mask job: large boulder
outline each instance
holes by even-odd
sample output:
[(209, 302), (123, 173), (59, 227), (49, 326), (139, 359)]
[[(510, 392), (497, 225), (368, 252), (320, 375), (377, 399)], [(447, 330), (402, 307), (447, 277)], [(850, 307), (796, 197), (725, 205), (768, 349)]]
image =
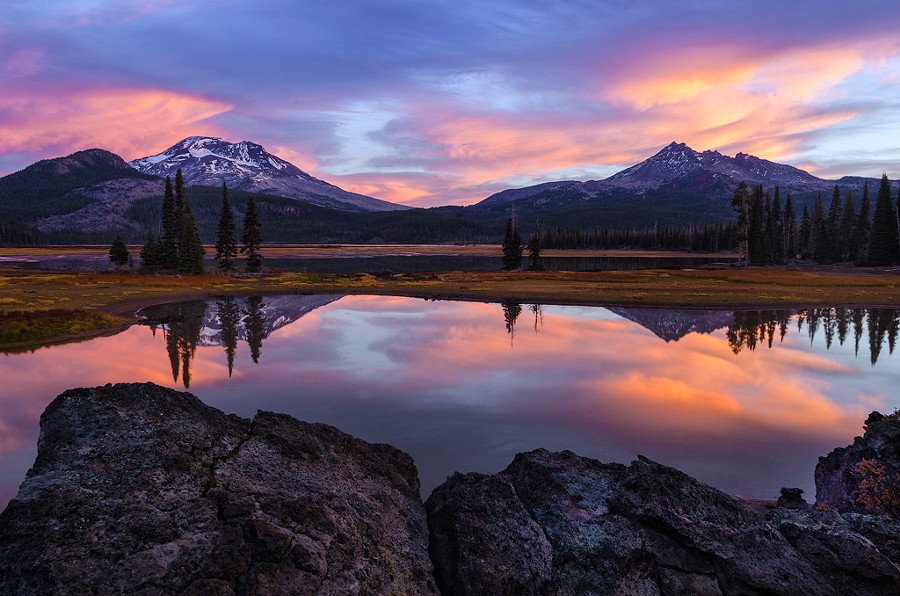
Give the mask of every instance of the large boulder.
[[(426, 503), (431, 534), (431, 551), (439, 587), (444, 594), (686, 594), (895, 594), (900, 588), (900, 570), (890, 558), (833, 513), (780, 509), (785, 515), (767, 522), (741, 501), (705, 485), (676, 470), (641, 457), (628, 467), (601, 463), (568, 452), (556, 453), (540, 450), (518, 455), (507, 469), (495, 475), (472, 474), (455, 475), (435, 490)], [(832, 525), (822, 529), (823, 520)], [(826, 552), (827, 561), (818, 560)]]
[(835, 449), (826, 456), (820, 458), (815, 470), (816, 501), (819, 508), (848, 512), (900, 515), (900, 413), (885, 415), (873, 411), (865, 422), (863, 437), (857, 436), (850, 446)]
[(201, 593), (337, 594), (354, 593), (435, 594), (424, 511), (419, 498), (417, 472), (410, 457), (391, 446), (365, 443), (326, 425), (302, 423), (287, 416), (261, 412), (251, 421), (228, 415), (205, 405), (193, 396), (149, 384), (125, 384), (64, 392), (43, 413), (37, 458), (17, 496), (0, 516), (0, 594), (48, 594), (119, 593), (142, 594)]

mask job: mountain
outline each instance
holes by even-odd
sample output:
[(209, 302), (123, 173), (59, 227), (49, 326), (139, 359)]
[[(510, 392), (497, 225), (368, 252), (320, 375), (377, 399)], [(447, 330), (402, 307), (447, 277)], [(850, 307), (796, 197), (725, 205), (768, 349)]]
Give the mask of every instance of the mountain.
[(603, 181), (617, 188), (645, 189), (700, 190), (711, 188), (732, 187), (743, 181), (753, 184), (762, 184), (767, 187), (778, 185), (787, 190), (831, 190), (835, 183), (823, 180), (792, 166), (776, 163), (740, 152), (733, 158), (714, 151), (697, 152), (684, 143), (673, 142), (648, 159), (615, 174)]
[(666, 342), (677, 341), (688, 334), (695, 333), (708, 334), (734, 323), (734, 313), (730, 311), (702, 310), (684, 310), (641, 308), (629, 308), (607, 307), (609, 311), (644, 327)]
[(88, 149), (63, 157), (39, 161), (18, 172), (0, 178), (0, 219), (31, 223), (35, 223), (43, 218), (73, 212), (93, 202), (92, 198), (80, 192), (83, 188), (112, 181), (125, 185), (139, 185), (156, 179), (136, 171), (117, 155), (101, 149)]
[(321, 206), (347, 211), (396, 211), (408, 209), (408, 207), (347, 191), (312, 176), (287, 161), (267, 152), (261, 145), (247, 141), (232, 143), (214, 137), (190, 136), (159, 154), (137, 159), (129, 162), (132, 167), (142, 173), (161, 177), (170, 176), (174, 177), (177, 170), (181, 168), (186, 185), (194, 185), (218, 187), (224, 182), (232, 189), (300, 199)]
[[(868, 182), (872, 202), (879, 183), (876, 178), (846, 177), (836, 180), (821, 179), (801, 169), (741, 153), (731, 157), (715, 151), (697, 152), (684, 143), (673, 142), (649, 158), (602, 180), (570, 180), (549, 182), (522, 188), (504, 190), (462, 210), (461, 217), (476, 221), (506, 221), (514, 203), (517, 217), (526, 233), (538, 219), (545, 228), (559, 227), (584, 230), (609, 228), (632, 229), (732, 221), (735, 215), (730, 200), (739, 182), (745, 181), (752, 185), (761, 184), (769, 192), (779, 185), (783, 201), (790, 192), (797, 215), (806, 206), (810, 208), (820, 194), (827, 207), (835, 186), (839, 186), (843, 197), (852, 190), (858, 207), (864, 183)], [(452, 214), (452, 208), (440, 208)], [(896, 193), (897, 181), (891, 183)]]

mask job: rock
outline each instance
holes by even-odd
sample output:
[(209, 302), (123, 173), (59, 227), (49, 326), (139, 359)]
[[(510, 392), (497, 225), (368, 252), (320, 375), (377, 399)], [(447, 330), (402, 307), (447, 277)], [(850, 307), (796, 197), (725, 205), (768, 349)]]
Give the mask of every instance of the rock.
[(781, 488), (781, 495), (776, 503), (776, 507), (781, 508), (804, 510), (809, 509), (809, 504), (802, 497), (803, 490), (799, 488)]
[(665, 594), (895, 594), (900, 587), (900, 572), (892, 560), (835, 513), (780, 509), (774, 521), (763, 520), (742, 502), (676, 471), (641, 457), (628, 467), (597, 462), (568, 452), (555, 453), (539, 450), (517, 456), (509, 467), (494, 476), (475, 474), (455, 475), (435, 490), (426, 503), (431, 534), (431, 551), (439, 587), (444, 594)]
[(390, 446), (368, 444), (326, 425), (302, 423), (287, 416), (261, 412), (251, 421), (228, 415), (205, 405), (193, 396), (149, 384), (125, 384), (64, 392), (43, 413), (37, 458), (17, 496), (0, 516), (0, 593), (137, 593), (141, 594), (200, 593), (344, 594), (352, 593), (436, 594), (428, 552), (425, 516), (418, 494), (417, 472), (410, 457)]
[[(835, 510), (841, 512), (850, 512), (900, 515), (900, 429), (900, 413), (896, 412), (889, 416), (874, 412), (866, 419), (863, 437), (856, 436), (852, 445), (834, 450), (826, 456), (820, 458), (815, 470), (816, 501), (818, 508)], [(857, 471), (857, 466), (864, 460), (871, 460), (883, 468), (882, 479), (887, 485), (892, 485), (894, 490), (893, 499), (866, 498), (866, 489), (860, 494), (862, 477)]]

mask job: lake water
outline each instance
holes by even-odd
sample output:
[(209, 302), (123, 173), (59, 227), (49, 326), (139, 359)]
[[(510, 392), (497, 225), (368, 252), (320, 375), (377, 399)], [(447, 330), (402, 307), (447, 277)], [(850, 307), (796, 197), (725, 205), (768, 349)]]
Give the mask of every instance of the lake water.
[(900, 325), (900, 310), (831, 309), (755, 312), (699, 311), (471, 303), (370, 296), (278, 296), (181, 303), (145, 309), (146, 321), (117, 335), (0, 358), (0, 508), (13, 496), (35, 456), (39, 416), (53, 397), (68, 388), (145, 380), (190, 391), (212, 406), (250, 418), (258, 409), (288, 413), (302, 420), (329, 423), (366, 440), (392, 444), (412, 455), (419, 469), (424, 497), (452, 471), (498, 472), (519, 452), (535, 449), (569, 450), (608, 462), (630, 462), (638, 453), (678, 468), (724, 491), (747, 497), (775, 498), (782, 486), (799, 486), (814, 498), (813, 470), (819, 456), (851, 442), (871, 410), (890, 412), (900, 406), (900, 355), (893, 354)]

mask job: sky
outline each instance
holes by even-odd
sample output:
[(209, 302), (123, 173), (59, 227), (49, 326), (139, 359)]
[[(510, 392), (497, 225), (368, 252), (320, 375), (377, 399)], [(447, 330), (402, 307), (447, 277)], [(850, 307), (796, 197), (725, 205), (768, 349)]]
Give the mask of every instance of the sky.
[(820, 1), (606, 0), (425, 0), (253, 0), (8, 0), (0, 14), (0, 176), (38, 161), (93, 147), (109, 149), (127, 160), (157, 154), (188, 135), (215, 135), (232, 142), (251, 140), (320, 178), (350, 190), (409, 205), (471, 204), (503, 189), (562, 179), (601, 179), (648, 157), (672, 141), (685, 142), (698, 151), (744, 152), (797, 166), (828, 179), (848, 175), (900, 177), (900, 3), (895, 0)]

